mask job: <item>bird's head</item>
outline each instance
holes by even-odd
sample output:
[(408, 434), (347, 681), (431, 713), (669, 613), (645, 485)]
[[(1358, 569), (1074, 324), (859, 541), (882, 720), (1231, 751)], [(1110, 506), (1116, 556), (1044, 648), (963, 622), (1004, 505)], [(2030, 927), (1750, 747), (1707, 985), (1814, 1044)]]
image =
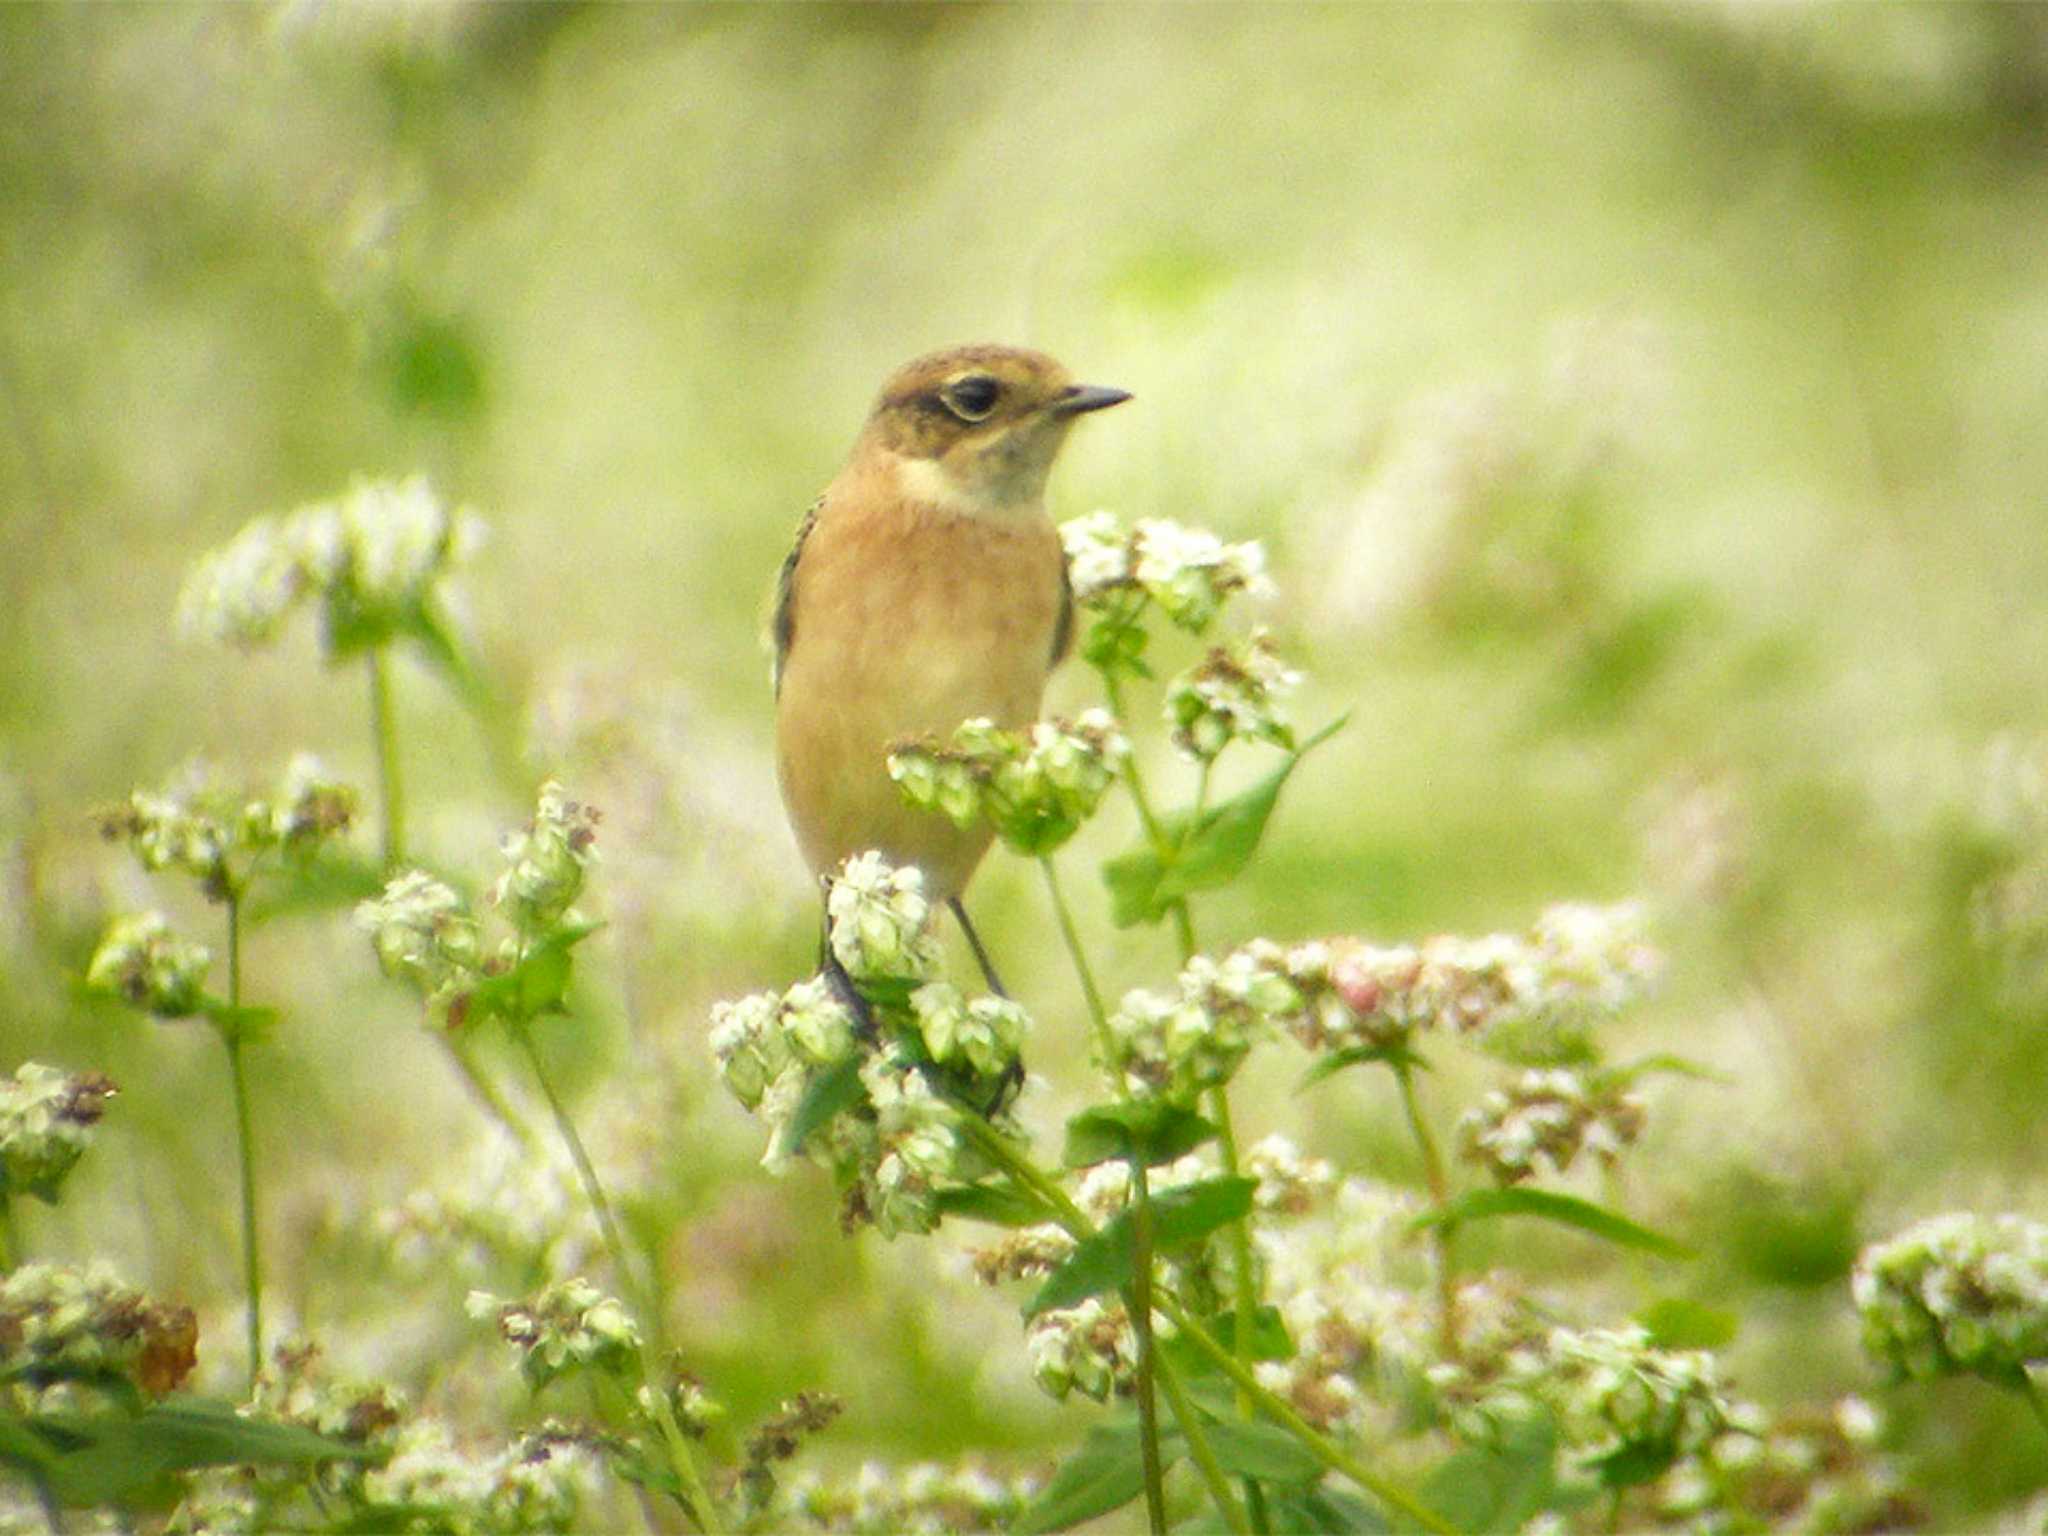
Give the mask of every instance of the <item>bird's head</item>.
[(1057, 361), (1037, 351), (994, 345), (974, 345), (928, 354), (901, 367), (886, 381), (865, 428), (859, 451), (889, 455), (901, 494), (951, 511), (990, 516), (1032, 512), (1039, 506), (1049, 471), (1070, 427), (1079, 416), (1129, 399), (1125, 391), (1078, 384)]

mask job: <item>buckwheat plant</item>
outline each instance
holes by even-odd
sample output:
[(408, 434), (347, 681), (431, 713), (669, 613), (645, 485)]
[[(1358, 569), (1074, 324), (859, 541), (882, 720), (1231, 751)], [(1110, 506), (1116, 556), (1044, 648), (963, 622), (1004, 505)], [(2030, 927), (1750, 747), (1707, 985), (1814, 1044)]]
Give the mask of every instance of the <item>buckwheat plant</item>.
[(260, 516), (193, 566), (178, 601), (178, 623), (184, 633), (249, 651), (273, 643), (293, 610), (305, 602), (318, 603), (321, 645), (329, 666), (362, 656), (367, 671), (372, 735), (378, 764), (384, 867), (392, 870), (404, 857), (404, 803), (386, 657), (394, 643), (408, 639), (463, 687), (473, 683), (455, 635), (455, 605), (446, 577), (473, 556), (483, 539), (483, 523), (466, 510), (450, 510), (421, 476), (397, 482), (358, 480), (339, 498), (306, 504), (283, 516)]
[(144, 870), (189, 877), (207, 901), (223, 907), (226, 957), (224, 997), (205, 991), (212, 955), (205, 947), (176, 937), (161, 912), (120, 915), (111, 922), (86, 971), (87, 987), (164, 1020), (201, 1016), (216, 1032), (226, 1056), (238, 1147), (248, 1374), (253, 1383), (263, 1358), (262, 1275), (258, 1218), (257, 1161), (244, 1048), (275, 1020), (272, 1010), (244, 1006), (241, 951), (245, 904), (264, 881), (291, 881), (313, 858), (348, 834), (354, 819), (355, 792), (328, 777), (316, 759), (302, 754), (292, 759), (273, 793), (251, 796), (216, 783), (194, 765), (163, 791), (136, 791), (122, 804), (99, 813), (98, 826), (106, 840), (125, 843)]
[[(566, 1278), (527, 1303), (506, 1304), (481, 1294), (472, 1301), (476, 1315), (494, 1314), (502, 1336), (521, 1347), (526, 1380), (538, 1389), (570, 1363), (588, 1367), (633, 1406), (627, 1420), (654, 1433), (653, 1452), (634, 1442), (618, 1458), (638, 1477), (674, 1497), (693, 1526), (711, 1532), (723, 1523), (676, 1412), (675, 1383), (660, 1365), (654, 1329), (660, 1315), (652, 1284), (642, 1279), (641, 1256), (630, 1250), (601, 1179), (532, 1033), (541, 1015), (566, 1013), (574, 949), (598, 928), (577, 909), (596, 855), (599, 814), (551, 781), (542, 785), (531, 823), (503, 839), (501, 869), (489, 887), (485, 912), (477, 912), (448, 886), (417, 870), (395, 875), (381, 895), (357, 907), (356, 924), (368, 932), (382, 969), (418, 992), (430, 1027), (456, 1034), (500, 1025), (518, 1046), (545, 1101), (628, 1303), (606, 1299), (579, 1277)], [(519, 1124), (499, 1094), (490, 1095), (508, 1125)]]
[(11, 1079), (0, 1079), (0, 1270), (18, 1262), (19, 1252), (10, 1210), (13, 1196), (25, 1194), (51, 1205), (57, 1202), (63, 1183), (86, 1150), (107, 1103), (117, 1091), (111, 1079), (100, 1073), (69, 1074), (34, 1061), (19, 1066)]
[(1864, 1348), (1897, 1379), (1972, 1374), (2021, 1394), (2048, 1429), (2048, 1225), (2017, 1215), (1984, 1216), (1953, 1212), (1924, 1220), (1861, 1253), (1852, 1276), (1852, 1295), (1862, 1318)]

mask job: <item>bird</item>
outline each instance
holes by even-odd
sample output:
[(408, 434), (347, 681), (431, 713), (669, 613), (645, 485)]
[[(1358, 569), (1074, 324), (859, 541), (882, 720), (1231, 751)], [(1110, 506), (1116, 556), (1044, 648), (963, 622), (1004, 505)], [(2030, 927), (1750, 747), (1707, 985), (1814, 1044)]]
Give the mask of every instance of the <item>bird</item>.
[(1077, 419), (1130, 399), (1125, 390), (1077, 383), (1064, 366), (1038, 350), (979, 343), (934, 351), (898, 367), (884, 382), (843, 466), (803, 517), (776, 584), (772, 629), (777, 775), (800, 853), (821, 882), (851, 856), (870, 849), (921, 870), (928, 900), (950, 907), (993, 991), (1004, 991), (960, 898), (993, 837), (983, 823), (965, 827), (905, 803), (885, 764), (891, 746), (907, 738), (944, 737), (970, 717), (1017, 729), (1037, 718), (1047, 678), (1072, 645), (1072, 594), (1060, 535), (1045, 506), (1045, 483)]

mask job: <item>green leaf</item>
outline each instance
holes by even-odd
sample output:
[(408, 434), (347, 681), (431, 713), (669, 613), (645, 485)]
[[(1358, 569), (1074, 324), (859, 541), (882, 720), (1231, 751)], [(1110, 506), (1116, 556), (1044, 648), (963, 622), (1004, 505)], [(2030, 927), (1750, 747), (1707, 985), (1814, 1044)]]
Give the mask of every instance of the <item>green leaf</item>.
[(939, 1189), (934, 1196), (935, 1209), (943, 1216), (950, 1215), (1012, 1228), (1039, 1224), (1049, 1219), (1043, 1204), (1001, 1185), (975, 1184)]
[(1653, 1344), (1662, 1349), (1719, 1349), (1731, 1342), (1738, 1332), (1739, 1320), (1736, 1313), (1686, 1298), (1671, 1296), (1656, 1300), (1636, 1314), (1636, 1320), (1649, 1331)]
[(1417, 1230), (1509, 1215), (1526, 1215), (1568, 1226), (1614, 1243), (1675, 1260), (1695, 1257), (1693, 1249), (1608, 1209), (1576, 1197), (1555, 1192), (1517, 1187), (1474, 1190), (1458, 1197), (1442, 1209), (1425, 1214), (1411, 1224)]
[(201, 1002), (200, 1011), (223, 1035), (246, 1043), (264, 1038), (280, 1018), (279, 1011), (273, 1008), (250, 1006), (235, 1007), (218, 998), (208, 997)]
[(1271, 1529), (1286, 1532), (1325, 1533), (1329, 1536), (1384, 1536), (1391, 1528), (1377, 1509), (1366, 1500), (1347, 1490), (1321, 1486), (1301, 1492), (1277, 1491), (1268, 1494)]
[(859, 1075), (860, 1057), (855, 1054), (812, 1076), (785, 1130), (784, 1150), (791, 1155), (798, 1153), (809, 1136), (840, 1113), (862, 1102), (867, 1094)]
[(601, 927), (593, 922), (563, 926), (533, 945), (515, 966), (499, 975), (488, 977), (478, 984), (473, 995), (471, 1019), (493, 1016), (517, 1023), (549, 1013), (566, 1012), (564, 1001), (573, 966), (570, 950)]
[(102, 1504), (121, 1501), (175, 1472), (201, 1467), (245, 1464), (308, 1465), (331, 1460), (376, 1461), (382, 1453), (289, 1424), (243, 1417), (228, 1402), (182, 1396), (165, 1399), (134, 1415), (114, 1414), (77, 1421), (67, 1427), (84, 1437), (85, 1444), (43, 1464), (41, 1472), (53, 1495), (66, 1505)]
[[(1057, 1468), (1050, 1482), (1010, 1527), (1011, 1536), (1027, 1536), (1060, 1531), (1120, 1508), (1138, 1497), (1143, 1485), (1142, 1460), (1137, 1426), (1131, 1421), (1092, 1426), (1077, 1451)], [(1160, 1448), (1163, 1466), (1178, 1458), (1181, 1448), (1163, 1435)]]
[(1231, 1419), (1205, 1425), (1204, 1434), (1223, 1469), (1233, 1475), (1282, 1484), (1314, 1483), (1323, 1472), (1323, 1464), (1295, 1435), (1272, 1424)]
[[(1128, 1283), (1134, 1275), (1133, 1234), (1135, 1211), (1128, 1207), (1097, 1232), (1079, 1242), (1062, 1266), (1050, 1275), (1023, 1311), (1027, 1319), (1049, 1310), (1066, 1307)], [(1248, 1178), (1217, 1178), (1161, 1192), (1150, 1200), (1154, 1252), (1184, 1246), (1249, 1213), (1257, 1180)]]
[(303, 857), (292, 857), (265, 871), (244, 903), (244, 917), (253, 926), (286, 916), (346, 909), (365, 899), (375, 897), (386, 885), (382, 868), (376, 859), (330, 845)]
[(1676, 1442), (1668, 1439), (1626, 1442), (1611, 1452), (1587, 1464), (1598, 1469), (1601, 1486), (1611, 1489), (1632, 1487), (1659, 1478), (1678, 1458)]
[(1112, 895), (1112, 920), (1118, 928), (1156, 922), (1183, 896), (1228, 883), (1250, 864), (1287, 778), (1307, 753), (1340, 730), (1350, 718), (1347, 712), (1288, 753), (1278, 767), (1241, 794), (1210, 809), (1191, 827), (1188, 812), (1176, 812), (1162, 819), (1161, 830), (1174, 851), (1164, 860), (1153, 846), (1143, 846), (1106, 863), (1101, 871)]
[(1427, 1059), (1400, 1042), (1385, 1045), (1353, 1047), (1326, 1054), (1305, 1072), (1296, 1085), (1296, 1092), (1301, 1091), (1354, 1066), (1375, 1063), (1384, 1063), (1396, 1069), (1434, 1071)]
[(1136, 1100), (1090, 1108), (1068, 1119), (1063, 1161), (1067, 1168), (1083, 1168), (1107, 1161), (1141, 1156), (1148, 1167), (1169, 1163), (1218, 1135), (1217, 1127), (1190, 1110), (1156, 1100)]
[[(1276, 1306), (1262, 1304), (1253, 1311), (1247, 1354), (1254, 1363), (1293, 1359), (1298, 1350)], [(1159, 1347), (1189, 1381), (1191, 1395), (1200, 1397), (1197, 1387), (1211, 1380), (1222, 1381), (1226, 1412), (1234, 1412), (1236, 1387), (1228, 1382), (1217, 1365), (1183, 1336), (1160, 1340)], [(1203, 1330), (1234, 1351), (1236, 1323), (1235, 1312), (1221, 1311), (1196, 1318)]]
[(1504, 1423), (1500, 1441), (1493, 1446), (1462, 1449), (1437, 1466), (1420, 1491), (1421, 1500), (1461, 1532), (1486, 1533), (1518, 1530), (1552, 1501), (1555, 1491), (1555, 1429), (1548, 1416), (1540, 1415)]
[(1731, 1084), (1734, 1080), (1724, 1073), (1676, 1053), (1654, 1053), (1617, 1066), (1602, 1075), (1610, 1080), (1629, 1084), (1642, 1077), (1657, 1074), (1677, 1075), (1723, 1085)]

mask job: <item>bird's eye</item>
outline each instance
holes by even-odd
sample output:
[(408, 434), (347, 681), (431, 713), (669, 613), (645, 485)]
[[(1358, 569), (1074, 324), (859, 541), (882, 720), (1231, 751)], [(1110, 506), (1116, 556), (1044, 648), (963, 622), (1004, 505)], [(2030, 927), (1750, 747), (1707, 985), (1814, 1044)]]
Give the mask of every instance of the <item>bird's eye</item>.
[(942, 393), (943, 402), (955, 416), (966, 422), (978, 422), (985, 419), (992, 413), (1000, 393), (1000, 386), (994, 378), (984, 374), (971, 374), (950, 383)]

